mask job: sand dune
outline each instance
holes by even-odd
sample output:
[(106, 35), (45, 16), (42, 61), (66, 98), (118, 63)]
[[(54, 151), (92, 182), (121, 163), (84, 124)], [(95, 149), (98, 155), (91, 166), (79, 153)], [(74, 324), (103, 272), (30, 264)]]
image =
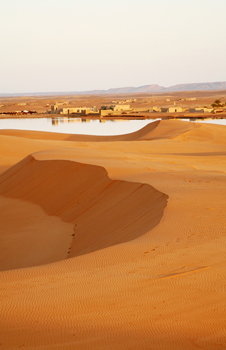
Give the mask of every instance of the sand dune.
[(192, 135), (197, 135), (198, 139), (204, 137), (204, 138), (208, 137), (208, 133), (212, 133), (212, 130), (221, 130), (221, 126), (215, 125), (209, 125), (193, 123), (176, 120), (156, 120), (158, 121), (151, 122), (147, 125), (141, 129), (135, 132), (129, 134), (110, 136), (95, 136), (91, 135), (69, 134), (46, 132), (35, 131), (17, 130), (0, 130), (0, 135), (10, 136), (36, 140), (68, 141), (85, 142), (103, 142), (126, 141), (143, 141), (174, 138), (178, 136), (186, 133), (190, 133)]
[[(4, 242), (2, 246), (0, 266), (1, 270), (12, 268), (27, 267), (56, 261), (60, 255), (61, 259), (89, 253), (93, 251), (134, 239), (149, 231), (159, 223), (166, 205), (167, 196), (148, 185), (108, 179), (106, 170), (100, 167), (78, 163), (72, 161), (52, 160), (45, 160), (45, 152), (36, 155), (40, 160), (36, 160), (34, 156), (29, 156), (0, 176), (0, 195), (10, 200), (7, 211), (4, 207), (4, 201), (2, 197), (4, 212), (3, 235), (0, 239)], [(19, 218), (14, 226), (9, 219), (16, 212)], [(60, 224), (65, 235), (58, 233), (54, 238), (53, 233)], [(10, 231), (12, 241), (5, 235), (5, 231)], [(33, 212), (36, 218), (32, 223), (29, 222)], [(37, 206), (41, 207), (46, 215), (45, 216)], [(41, 220), (43, 226), (42, 231), (39, 226)], [(63, 225), (62, 221), (71, 225)], [(26, 220), (26, 225), (20, 223)], [(18, 244), (23, 241), (19, 249)], [(35, 205), (24, 204), (29, 202)], [(51, 217), (53, 223), (49, 222)], [(54, 217), (59, 219), (53, 221)], [(59, 238), (61, 243), (57, 242)]]
[(196, 124), (187, 123), (187, 124), (180, 121), (174, 124), (172, 121), (163, 121), (158, 120), (154, 122), (151, 122), (147, 125), (141, 129), (135, 132), (128, 134), (123, 135), (107, 136), (99, 136), (72, 134), (55, 133), (47, 132), (30, 131), (20, 130), (0, 130), (0, 135), (3, 135), (21, 137), (30, 139), (45, 140), (54, 140), (71, 141), (100, 142), (129, 141), (148, 140), (154, 139), (173, 137), (183, 132), (190, 131), (188, 130), (199, 128), (200, 126)]
[(150, 123), (142, 129), (132, 133), (123, 135), (107, 136), (100, 136), (86, 135), (74, 134), (76, 135), (59, 133), (43, 132), (32, 131), (16, 130), (0, 130), (0, 134), (3, 135), (14, 136), (32, 139), (45, 140), (49, 140), (49, 139), (53, 140), (76, 141), (96, 142), (99, 141), (104, 142), (109, 141), (107, 142), (116, 141), (132, 141), (141, 139), (144, 137), (148, 137), (148, 134), (152, 132), (158, 125), (160, 121), (157, 121)]
[(124, 350), (151, 349), (193, 350), (198, 349), (213, 350), (226, 348), (225, 314), (225, 255), (226, 233), (225, 227), (226, 197), (225, 175), (226, 171), (226, 127), (175, 121), (161, 121), (132, 134), (121, 136), (122, 140), (96, 138), (96, 142), (87, 135), (78, 140), (76, 135), (64, 135), (15, 131), (0, 131), (0, 167), (9, 169), (0, 175), (0, 193), (1, 219), (0, 223), (1, 253), (0, 292), (1, 307), (0, 330), (0, 349), (51, 349), (117, 349)]

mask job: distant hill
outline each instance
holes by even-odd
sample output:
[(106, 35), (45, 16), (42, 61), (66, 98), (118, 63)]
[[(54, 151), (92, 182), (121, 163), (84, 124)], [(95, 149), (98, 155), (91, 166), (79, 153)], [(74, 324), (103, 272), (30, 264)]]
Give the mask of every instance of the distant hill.
[(17, 93), (9, 94), (5, 93), (0, 95), (0, 97), (28, 96), (42, 96), (65, 95), (90, 95), (111, 94), (115, 94), (138, 93), (149, 93), (166, 92), (195, 91), (218, 90), (226, 90), (226, 82), (212, 82), (210, 83), (203, 83), (181, 84), (175, 85), (168, 87), (159, 86), (158, 84), (146, 85), (138, 87), (131, 87), (113, 88), (106, 90), (102, 90), (80, 91), (56, 92), (50, 92), (28, 93)]
[(214, 90), (222, 90), (226, 89), (226, 82), (213, 82), (211, 83), (201, 83), (183, 84), (175, 85), (166, 89), (165, 91), (195, 91)]

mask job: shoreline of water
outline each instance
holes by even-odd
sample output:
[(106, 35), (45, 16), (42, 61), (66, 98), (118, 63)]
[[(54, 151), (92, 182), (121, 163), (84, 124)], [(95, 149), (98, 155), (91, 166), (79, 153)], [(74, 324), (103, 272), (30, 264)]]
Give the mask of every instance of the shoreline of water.
[[(0, 119), (0, 129), (28, 130), (32, 131), (55, 132), (59, 133), (76, 134), (103, 135), (119, 135), (134, 132), (157, 120), (162, 120), (161, 118), (151, 119), (138, 119), (134, 120), (124, 119), (101, 119), (75, 118), (68, 116), (56, 116), (58, 117), (46, 118), (10, 118)], [(206, 118), (205, 120), (185, 118), (173, 118), (170, 120), (179, 120), (206, 123), (210, 123), (220, 125), (226, 125), (226, 118)]]

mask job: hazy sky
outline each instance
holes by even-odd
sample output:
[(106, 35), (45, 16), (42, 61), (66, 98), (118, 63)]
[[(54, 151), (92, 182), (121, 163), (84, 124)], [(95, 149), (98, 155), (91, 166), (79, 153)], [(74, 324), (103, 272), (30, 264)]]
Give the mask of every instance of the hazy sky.
[(112, 87), (137, 86), (152, 84), (167, 86), (182, 83), (219, 81), (226, 81), (226, 0), (89, 0), (0, 0), (0, 31), (1, 35), (0, 50), (0, 93), (21, 92), (76, 91), (95, 89), (107, 89)]

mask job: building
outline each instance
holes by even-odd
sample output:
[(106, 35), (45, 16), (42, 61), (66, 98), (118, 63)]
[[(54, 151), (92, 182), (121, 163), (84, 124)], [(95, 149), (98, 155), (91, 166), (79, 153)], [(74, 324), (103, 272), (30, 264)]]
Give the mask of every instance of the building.
[(51, 107), (51, 114), (58, 114), (69, 115), (73, 114), (77, 115), (81, 115), (81, 116), (93, 114), (94, 115), (99, 114), (99, 110), (94, 107), (59, 107), (63, 105), (61, 103), (60, 105), (57, 103), (52, 106)]
[(183, 111), (181, 107), (175, 106), (172, 106), (168, 107), (161, 107), (161, 112), (168, 113), (178, 113)]
[(128, 104), (123, 104), (125, 105), (119, 104), (114, 104), (110, 105), (103, 105), (101, 106), (101, 110), (110, 110), (114, 112), (116, 112), (129, 111), (130, 109), (130, 105)]
[[(152, 108), (153, 112), (161, 112), (161, 108), (157, 106), (153, 106)], [(149, 108), (149, 110), (150, 110), (150, 109)]]
[(195, 108), (190, 108), (189, 111), (191, 113), (210, 113), (214, 110), (211, 108), (202, 107), (199, 107)]
[(65, 108), (60, 109), (59, 115), (60, 114), (71, 114), (88, 115), (90, 112), (90, 108), (84, 107), (68, 108), (67, 107)]
[(131, 111), (130, 105), (113, 104), (111, 105), (102, 105), (101, 108), (100, 112), (100, 116), (115, 115), (117, 115), (119, 113), (126, 113), (127, 111)]
[(109, 116), (112, 115), (113, 111), (109, 109), (101, 109), (100, 111), (100, 115), (101, 117), (105, 116)]

